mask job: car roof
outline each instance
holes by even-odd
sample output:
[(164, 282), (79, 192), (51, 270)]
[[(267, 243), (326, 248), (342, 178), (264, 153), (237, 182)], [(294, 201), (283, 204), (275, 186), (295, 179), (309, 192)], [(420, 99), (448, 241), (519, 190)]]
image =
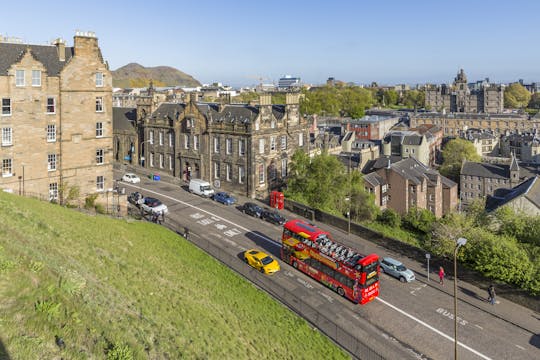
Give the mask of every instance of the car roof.
[(384, 257), (383, 260), (384, 261), (393, 265), (401, 265), (403, 264), (399, 261), (389, 257)]
[(136, 174), (132, 173), (127, 173), (124, 175), (132, 176), (136, 176)]
[(252, 202), (247, 202), (243, 205), (252, 206), (259, 207), (259, 208), (261, 207), (256, 204)]

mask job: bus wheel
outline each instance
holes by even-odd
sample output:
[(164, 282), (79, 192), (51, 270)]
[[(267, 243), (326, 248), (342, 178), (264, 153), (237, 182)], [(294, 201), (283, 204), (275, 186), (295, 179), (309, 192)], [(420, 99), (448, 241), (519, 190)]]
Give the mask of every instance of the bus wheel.
[(298, 263), (295, 261), (294, 260), (292, 264), (293, 268), (298, 269)]
[(345, 292), (343, 288), (339, 287), (338, 286), (337, 292), (339, 295), (343, 297), (345, 294)]

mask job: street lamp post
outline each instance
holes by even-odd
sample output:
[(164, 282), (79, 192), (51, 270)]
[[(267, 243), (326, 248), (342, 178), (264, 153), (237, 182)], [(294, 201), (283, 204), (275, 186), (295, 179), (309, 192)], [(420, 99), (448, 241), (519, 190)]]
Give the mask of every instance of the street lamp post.
[(466, 244), (467, 239), (463, 238), (458, 238), (456, 242), (454, 253), (454, 359), (457, 360), (458, 358), (458, 345), (457, 328), (458, 324), (457, 319), (457, 279), (458, 281), (457, 274), (457, 257), (458, 251), (460, 247)]

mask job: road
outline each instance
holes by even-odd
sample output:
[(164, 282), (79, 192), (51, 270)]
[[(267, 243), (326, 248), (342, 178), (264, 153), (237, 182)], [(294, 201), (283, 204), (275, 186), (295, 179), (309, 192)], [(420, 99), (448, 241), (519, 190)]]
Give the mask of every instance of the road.
[[(393, 278), (381, 273), (381, 296), (367, 305), (355, 305), (308, 277), (280, 261), (283, 270), (271, 278), (298, 296), (306, 303), (326, 314), (344, 328), (349, 329), (378, 353), (389, 359), (454, 359), (454, 342), (453, 297), (446, 292), (420, 281), (404, 284)], [(127, 193), (137, 190), (146, 195), (160, 198), (169, 208), (168, 217), (188, 227), (192, 236), (206, 239), (234, 256), (233, 261), (241, 261), (237, 255), (248, 248), (257, 247), (279, 258), (281, 227), (244, 215), (237, 206), (226, 206), (191, 194), (180, 187), (162, 182), (154, 182), (143, 178), (141, 183), (134, 186), (124, 183)], [(540, 359), (540, 350), (536, 342), (540, 329), (539, 322), (534, 330), (525, 329), (466, 302), (460, 301), (458, 323), (459, 359)], [(330, 231), (336, 240), (353, 247), (364, 253), (373, 252), (374, 244), (357, 237), (353, 240), (341, 233), (321, 224), (323, 228)], [(381, 256), (394, 255), (379, 247), (376, 252)], [(287, 218), (296, 217), (285, 212)], [(407, 259), (398, 259), (407, 264)], [(454, 286), (450, 282), (444, 286)], [(247, 199), (240, 199), (240, 203)]]

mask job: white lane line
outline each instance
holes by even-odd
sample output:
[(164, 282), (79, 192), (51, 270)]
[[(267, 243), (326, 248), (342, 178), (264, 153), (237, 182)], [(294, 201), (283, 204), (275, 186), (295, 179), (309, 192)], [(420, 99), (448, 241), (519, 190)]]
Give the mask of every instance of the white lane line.
[(519, 345), (515, 344), (515, 346), (522, 350), (525, 350), (525, 348)]
[[(406, 316), (436, 333), (449, 340), (454, 343), (454, 338), (445, 334), (441, 331), (435, 328), (421, 320), (411, 315), (397, 307), (378, 297), (376, 299), (389, 307)], [(470, 351), (480, 357), (487, 360), (493, 360), (485, 355), (458, 341), (458, 344), (462, 347)]]
[(246, 232), (250, 232), (253, 235), (270, 243), (276, 246), (282, 247), (280, 243), (272, 239), (262, 235), (252, 232), (252, 230), (246, 228), (227, 219), (221, 217), (203, 209), (185, 202), (164, 194), (155, 191), (130, 184), (131, 186), (140, 190), (158, 195), (169, 199), (173, 201), (192, 208), (205, 213), (211, 216), (215, 220), (219, 219), (219, 221), (223, 221), (233, 225), (234, 226), (241, 229)]
[(482, 330), (483, 330), (483, 327), (479, 325), (475, 324), (476, 327)]

